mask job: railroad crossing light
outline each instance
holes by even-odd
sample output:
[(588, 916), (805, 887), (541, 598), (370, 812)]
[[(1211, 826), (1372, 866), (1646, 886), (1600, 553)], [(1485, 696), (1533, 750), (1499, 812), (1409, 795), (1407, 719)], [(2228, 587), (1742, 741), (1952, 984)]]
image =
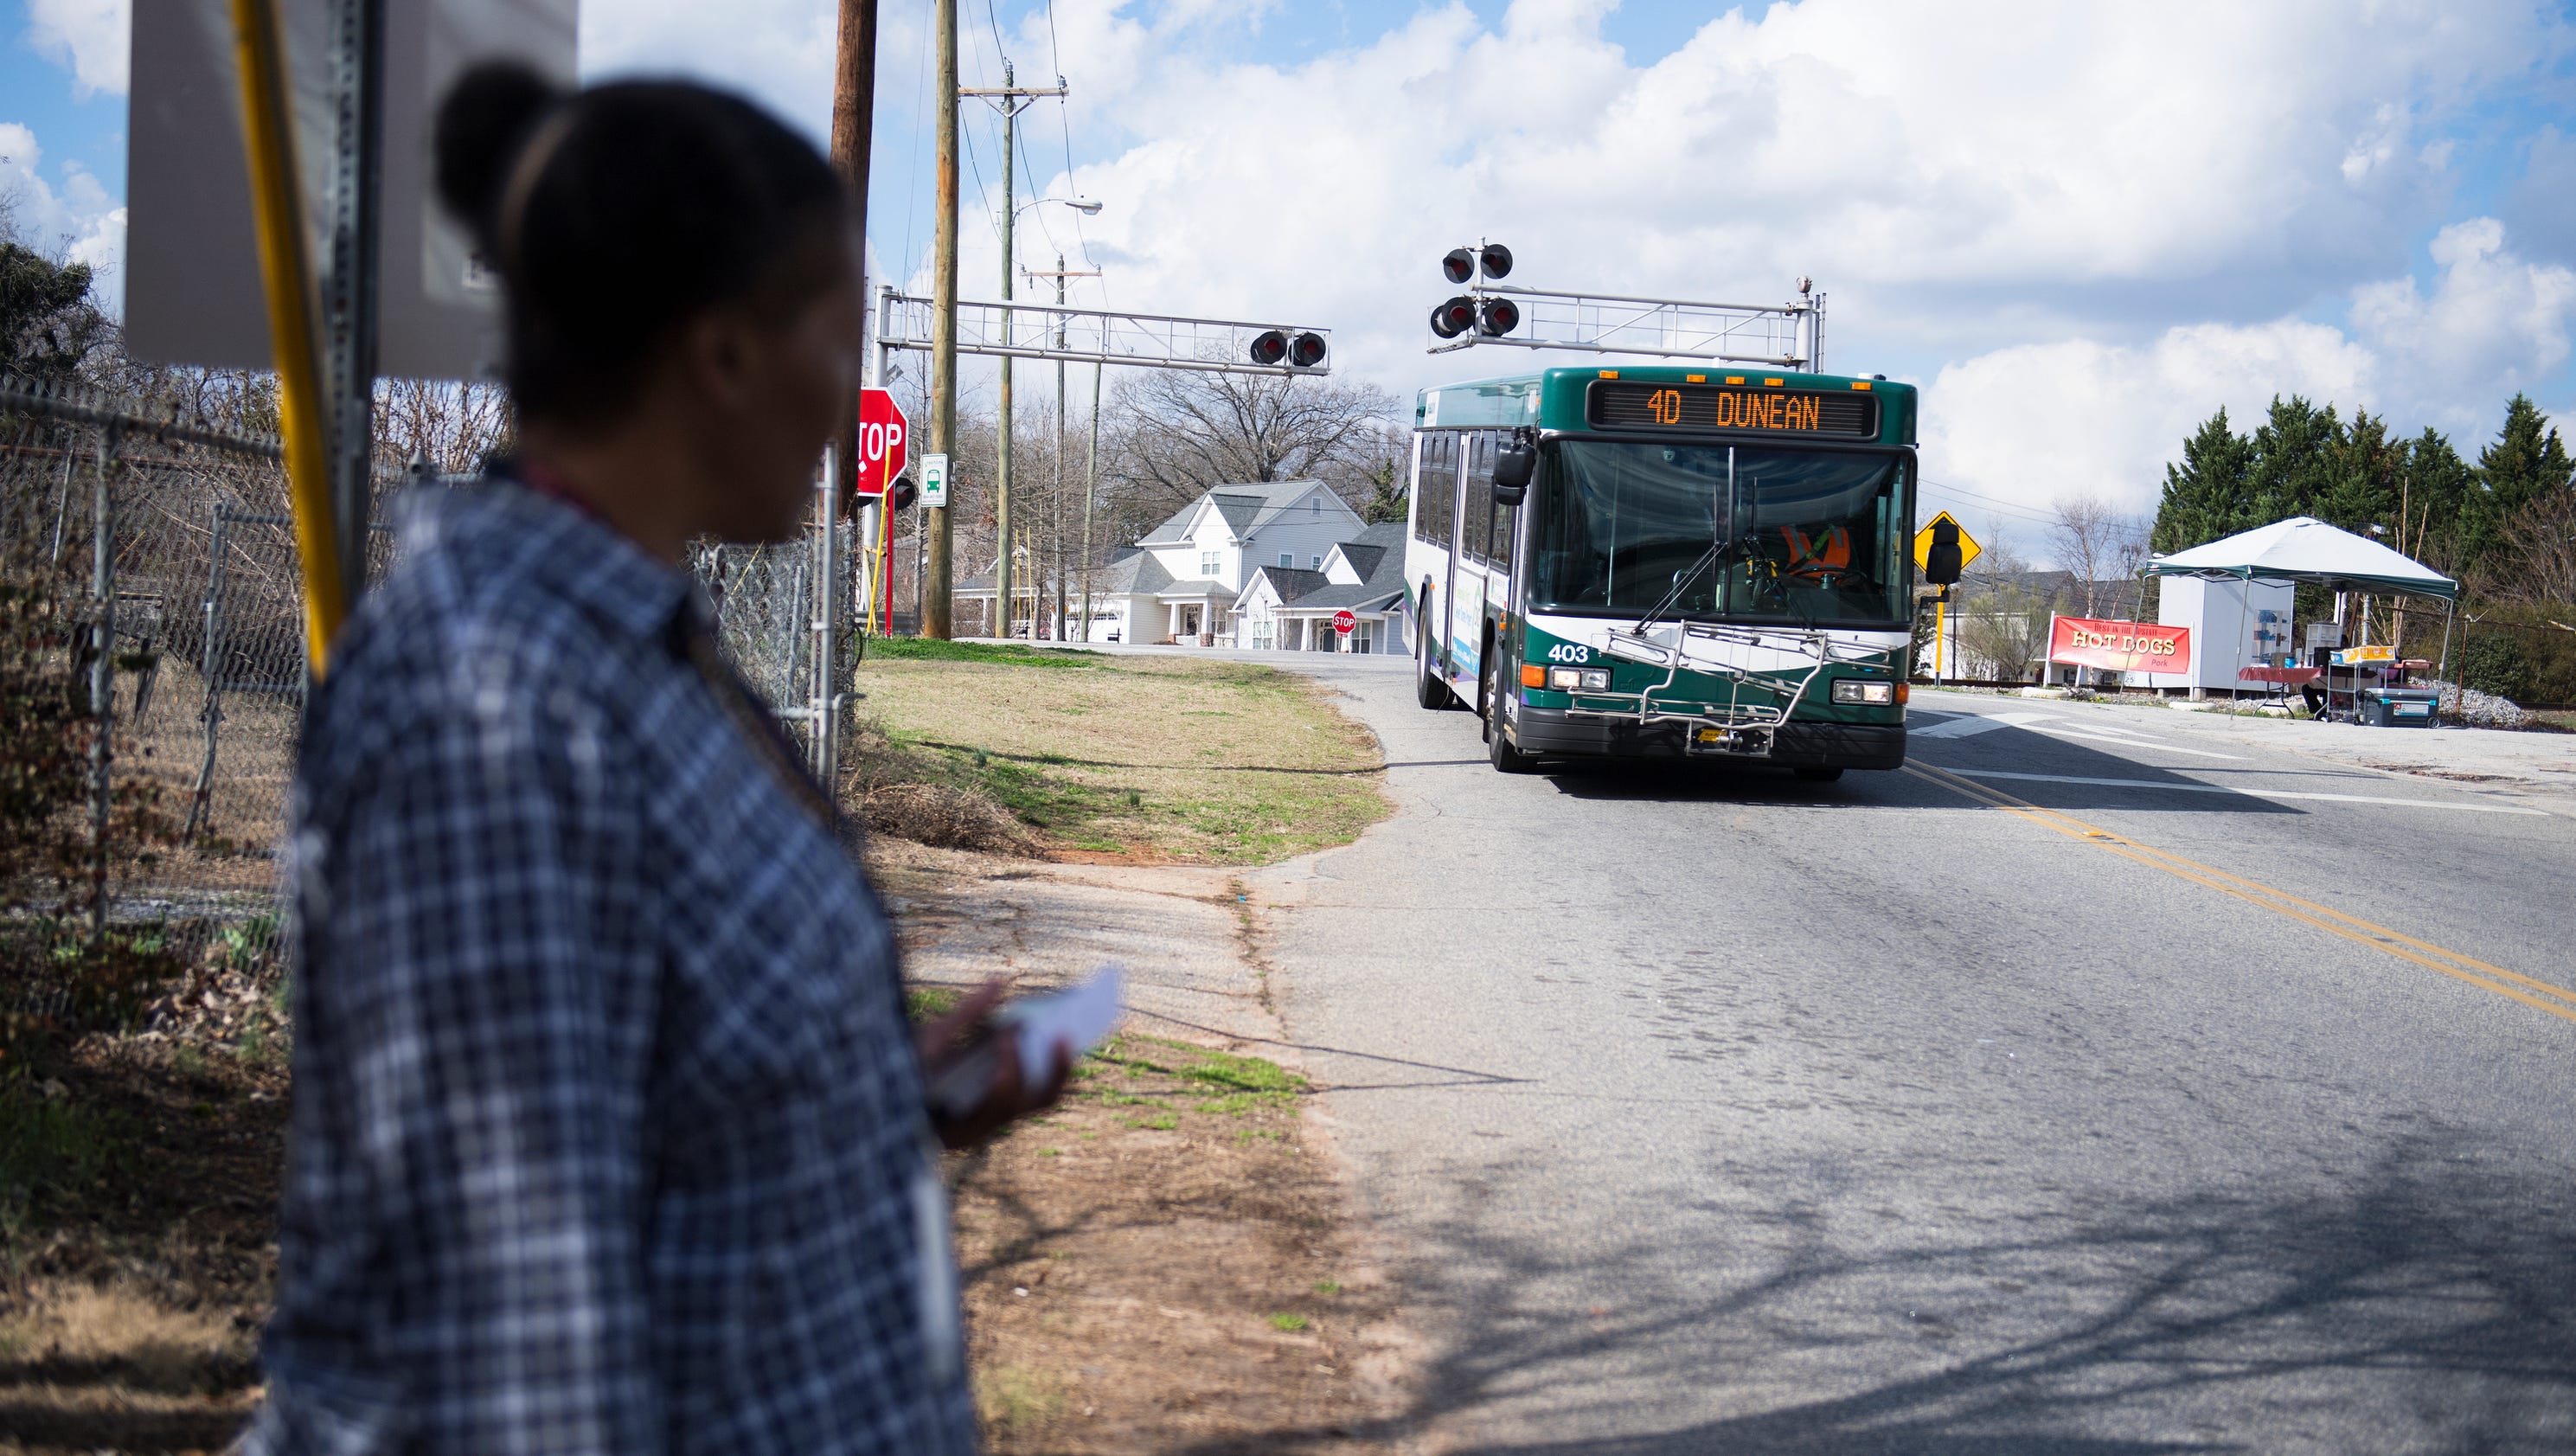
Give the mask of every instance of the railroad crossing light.
[(1501, 244), (1486, 244), (1479, 253), (1478, 260), (1484, 277), (1490, 280), (1499, 280), (1509, 274), (1514, 259), (1509, 249)]
[(1466, 284), (1476, 271), (1476, 255), (1464, 247), (1452, 250), (1444, 256), (1442, 263), (1443, 274), (1454, 285)]
[(1454, 338), (1476, 324), (1477, 313), (1476, 300), (1465, 296), (1458, 296), (1436, 306), (1431, 315), (1431, 325), (1434, 332), (1443, 339)]
[(894, 481), (884, 495), (885, 508), (891, 513), (909, 508), (916, 502), (919, 492), (917, 485), (908, 476)]
[(1320, 336), (1312, 332), (1301, 332), (1296, 337), (1289, 349), (1289, 362), (1296, 368), (1314, 368), (1322, 363), (1326, 355), (1326, 343)]
[(1946, 518), (1934, 521), (1932, 528), (1932, 540), (1925, 553), (1926, 579), (1933, 584), (1946, 588), (1960, 580), (1963, 569), (1960, 529), (1956, 523)]
[(1285, 358), (1289, 350), (1289, 342), (1285, 334), (1278, 330), (1270, 330), (1262, 333), (1254, 340), (1250, 348), (1250, 358), (1257, 364), (1266, 366), (1277, 365)]
[(1490, 337), (1497, 337), (1510, 333), (1520, 323), (1520, 310), (1508, 299), (1492, 298), (1482, 301), (1477, 323), (1480, 334)]

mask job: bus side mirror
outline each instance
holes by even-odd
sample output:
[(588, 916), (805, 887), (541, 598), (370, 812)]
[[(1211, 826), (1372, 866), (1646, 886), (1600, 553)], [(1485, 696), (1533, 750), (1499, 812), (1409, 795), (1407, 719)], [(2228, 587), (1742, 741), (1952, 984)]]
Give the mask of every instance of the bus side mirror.
[(1949, 587), (1960, 580), (1963, 568), (1958, 525), (1943, 519), (1932, 526), (1932, 539), (1926, 551), (1925, 579), (1934, 585)]
[(1516, 443), (1498, 453), (1494, 476), (1494, 497), (1498, 504), (1512, 506), (1519, 505), (1534, 474), (1537, 458), (1536, 450), (1529, 445)]

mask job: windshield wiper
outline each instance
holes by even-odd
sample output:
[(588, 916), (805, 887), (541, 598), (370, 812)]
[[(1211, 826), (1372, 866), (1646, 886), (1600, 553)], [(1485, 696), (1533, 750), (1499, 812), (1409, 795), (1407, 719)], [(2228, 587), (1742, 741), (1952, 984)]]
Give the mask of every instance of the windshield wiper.
[(1663, 620), (1668, 612), (1675, 608), (1690, 586), (1713, 565), (1729, 557), (1746, 543), (1741, 538), (1715, 539), (1711, 545), (1691, 567), (1676, 576), (1672, 587), (1663, 598), (1629, 629), (1633, 634), (1642, 636), (1647, 629)]

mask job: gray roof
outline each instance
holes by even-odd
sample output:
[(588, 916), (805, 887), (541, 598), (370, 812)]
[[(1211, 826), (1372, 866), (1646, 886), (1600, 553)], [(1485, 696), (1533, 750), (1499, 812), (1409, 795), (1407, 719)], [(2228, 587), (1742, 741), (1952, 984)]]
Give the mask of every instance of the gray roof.
[(1256, 569), (1255, 576), (1267, 578), (1284, 605), (1298, 605), (1309, 595), (1330, 585), (1328, 578), (1319, 570), (1264, 566)]
[(1229, 483), (1216, 485), (1139, 539), (1139, 545), (1176, 545), (1188, 539), (1183, 529), (1203, 501), (1211, 501), (1238, 538), (1244, 537), (1277, 517), (1310, 492), (1321, 487), (1320, 481), (1306, 479), (1271, 482)]
[(1094, 595), (1125, 595), (1155, 593), (1170, 585), (1172, 577), (1151, 552), (1132, 551), (1113, 559), (1094, 574)]
[(1340, 544), (1340, 551), (1365, 578), (1360, 584), (1331, 583), (1321, 572), (1261, 568), (1277, 583), (1285, 577), (1312, 578), (1316, 585), (1291, 597), (1282, 583), (1283, 607), (1300, 611), (1326, 609), (1374, 610), (1405, 592), (1403, 543), (1405, 527), (1399, 522), (1367, 526), (1355, 539)]

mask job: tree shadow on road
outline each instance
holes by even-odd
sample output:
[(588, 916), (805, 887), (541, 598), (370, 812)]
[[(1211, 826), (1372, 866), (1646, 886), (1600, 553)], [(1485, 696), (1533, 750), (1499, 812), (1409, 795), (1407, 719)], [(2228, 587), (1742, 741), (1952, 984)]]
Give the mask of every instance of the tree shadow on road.
[[(1371, 1434), (1392, 1440), (1434, 1429), (1462, 1448), (1557, 1456), (1875, 1456), (2112, 1456), (2173, 1451), (2559, 1451), (2576, 1438), (2576, 1248), (2565, 1165), (2536, 1165), (2453, 1129), (2408, 1133), (2334, 1186), (2294, 1192), (2214, 1189), (2126, 1201), (2053, 1190), (2006, 1214), (1905, 1209), (1902, 1223), (1869, 1204), (1891, 1191), (1859, 1169), (1801, 1206), (1657, 1220), (1620, 1247), (1569, 1246), (1562, 1234), (1496, 1238), (1490, 1218), (1413, 1228), (1409, 1278), (1420, 1301), (1456, 1312), (1406, 1411)], [(1261, 1444), (1207, 1444), (1197, 1455), (1331, 1446), (1329, 1432), (1280, 1431)], [(1724, 1228), (1706, 1249), (1676, 1249), (1652, 1228)], [(1784, 1186), (1758, 1173), (1738, 1185)]]

